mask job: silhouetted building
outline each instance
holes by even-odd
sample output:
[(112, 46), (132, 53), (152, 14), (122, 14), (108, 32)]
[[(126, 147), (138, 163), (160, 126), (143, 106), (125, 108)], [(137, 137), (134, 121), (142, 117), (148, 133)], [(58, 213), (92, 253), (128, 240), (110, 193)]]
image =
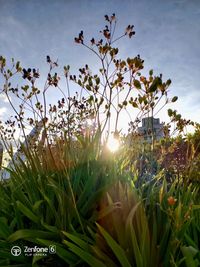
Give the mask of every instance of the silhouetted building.
[(144, 137), (144, 138), (147, 142), (151, 142), (152, 140), (152, 135), (154, 138), (154, 140), (159, 140), (164, 137), (164, 123), (160, 123), (160, 119), (159, 118), (147, 117), (142, 119), (142, 126), (138, 128), (138, 133)]
[(3, 146), (0, 140), (0, 168), (1, 170), (3, 156)]

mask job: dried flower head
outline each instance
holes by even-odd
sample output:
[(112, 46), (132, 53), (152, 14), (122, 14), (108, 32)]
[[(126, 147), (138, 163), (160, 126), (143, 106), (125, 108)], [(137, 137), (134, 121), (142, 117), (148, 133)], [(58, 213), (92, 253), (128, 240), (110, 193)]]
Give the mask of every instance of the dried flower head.
[(175, 204), (177, 201), (178, 200), (173, 197), (171, 195), (170, 198), (169, 196), (167, 200), (169, 205), (171, 206), (175, 205)]

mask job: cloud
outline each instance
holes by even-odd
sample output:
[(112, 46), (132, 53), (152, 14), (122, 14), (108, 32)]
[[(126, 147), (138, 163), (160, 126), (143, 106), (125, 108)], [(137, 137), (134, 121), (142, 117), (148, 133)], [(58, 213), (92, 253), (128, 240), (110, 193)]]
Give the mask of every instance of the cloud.
[[(95, 72), (98, 68), (96, 58), (93, 58), (84, 48), (74, 44), (73, 39), (83, 29), (86, 39), (93, 37), (104, 24), (103, 15), (115, 12), (119, 20), (117, 28), (117, 32), (121, 33), (130, 22), (135, 25), (136, 35), (131, 41), (119, 41), (120, 55), (125, 58), (134, 56), (140, 54), (145, 61), (145, 68), (144, 72), (152, 68), (155, 70), (155, 74), (163, 73), (165, 79), (172, 78), (171, 93), (179, 96), (182, 108), (188, 115), (193, 116), (198, 108), (200, 99), (199, 86), (200, 81), (199, 70), (200, 66), (199, 62), (200, 52), (199, 40), (200, 32), (199, 23), (200, 25), (200, 4), (199, 0), (172, 0), (166, 1), (154, 0), (150, 1), (146, 0), (136, 1), (131, 0), (122, 2), (120, 0), (102, 1), (95, 0), (91, 2), (90, 0), (78, 1), (66, 1), (62, 0), (58, 1), (48, 0), (41, 1), (37, 0), (33, 1), (18, 0), (17, 5), (15, 0), (6, 1), (0, 0), (1, 9), (0, 12), (0, 37), (1, 49), (0, 53), (9, 58), (13, 57), (17, 60), (19, 59), (24, 67), (39, 67), (41, 75), (41, 81), (46, 74), (45, 56), (48, 54), (53, 58), (58, 59), (61, 66), (65, 64), (70, 64), (72, 72), (87, 63)], [(57, 98), (56, 91), (50, 90), (51, 94), (49, 100), (52, 101)], [(0, 96), (0, 98), (5, 104), (5, 100)], [(42, 88), (41, 82), (38, 86)]]
[(1, 94), (0, 97), (0, 101), (1, 99), (4, 103), (8, 103), (8, 98), (7, 100), (6, 96)]
[(0, 107), (0, 116), (1, 118), (3, 114), (4, 115), (7, 111), (7, 108), (6, 107), (2, 107), (1, 109)]
[(1, 47), (1, 53), (15, 57), (19, 52), (23, 52), (24, 46), (24, 40), (27, 40), (27, 34), (28, 30), (25, 25), (15, 18), (10, 15), (1, 17), (0, 20), (1, 31), (0, 33)]

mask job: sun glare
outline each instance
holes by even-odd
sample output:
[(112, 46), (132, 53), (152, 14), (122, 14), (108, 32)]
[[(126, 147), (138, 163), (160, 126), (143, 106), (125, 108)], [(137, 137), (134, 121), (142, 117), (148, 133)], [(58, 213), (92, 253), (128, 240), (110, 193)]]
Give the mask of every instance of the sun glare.
[(112, 136), (110, 137), (109, 138), (107, 144), (108, 149), (112, 152), (114, 153), (115, 152), (119, 149), (119, 144), (120, 146), (119, 142), (120, 141)]

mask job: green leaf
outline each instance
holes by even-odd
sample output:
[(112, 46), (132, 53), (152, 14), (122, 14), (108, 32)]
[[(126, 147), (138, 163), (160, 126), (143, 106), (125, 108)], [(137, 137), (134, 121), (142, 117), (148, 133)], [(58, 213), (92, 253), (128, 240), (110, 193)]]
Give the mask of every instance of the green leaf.
[(152, 86), (150, 86), (148, 91), (151, 93), (155, 92), (157, 90), (158, 86), (160, 86), (162, 83), (162, 81), (160, 77), (156, 77), (153, 81), (151, 85)]
[(105, 231), (103, 227), (101, 227), (98, 223), (97, 226), (99, 230), (112, 250), (114, 253), (116, 257), (119, 261), (122, 267), (131, 267), (131, 264), (129, 262), (123, 249), (108, 233), (108, 232)]
[(194, 210), (200, 209), (200, 205), (193, 205), (192, 208)]
[(186, 233), (184, 234), (186, 235), (184, 235), (188, 245), (193, 246), (195, 248), (199, 247), (197, 245), (191, 237)]
[(91, 266), (94, 267), (94, 266), (97, 267), (106, 267), (106, 265), (105, 265), (99, 260), (93, 256), (88, 252), (73, 244), (71, 242), (65, 241), (65, 244), (68, 245), (69, 249), (75, 254), (80, 257), (80, 258), (86, 262)]
[(109, 214), (113, 212), (114, 211), (119, 208), (119, 207), (118, 203), (112, 203), (112, 204), (106, 207), (98, 212), (98, 220), (100, 220), (105, 217)]
[(56, 255), (69, 264), (73, 266), (75, 266), (76, 262), (78, 261), (77, 257), (72, 253), (67, 250), (60, 244), (53, 241), (53, 242), (49, 240), (46, 240), (38, 238), (37, 240), (36, 238), (36, 242), (42, 245), (48, 246), (53, 245), (57, 246), (56, 247)]
[(152, 76), (153, 75), (153, 71), (152, 68), (149, 72), (149, 75)]
[(131, 103), (134, 108), (138, 108), (138, 104), (134, 101)]
[(45, 227), (44, 228), (51, 232), (59, 234), (59, 231), (57, 227), (56, 226), (52, 226), (47, 224), (42, 221), (44, 220), (41, 220), (41, 225)]
[(168, 109), (168, 115), (170, 118), (173, 114), (173, 113), (172, 109)]
[(18, 60), (16, 64), (16, 69), (18, 70), (20, 66), (20, 62)]
[(199, 251), (191, 246), (187, 247), (185, 246), (181, 248), (181, 250), (185, 258), (186, 266), (189, 267), (196, 267), (200, 266), (200, 263), (198, 259), (194, 259), (195, 256), (198, 252)]
[(166, 83), (167, 87), (168, 86), (171, 84), (171, 80), (169, 78)]
[(88, 91), (91, 91), (91, 88), (87, 83), (86, 88)]
[(177, 101), (178, 99), (178, 97), (176, 96), (174, 96), (171, 101), (173, 103)]
[(135, 79), (134, 82), (134, 84), (135, 88), (140, 89), (141, 89), (141, 84), (139, 80)]
[(80, 79), (78, 81), (78, 85), (81, 86), (82, 86), (82, 83)]
[(126, 100), (124, 102), (123, 100), (123, 105), (126, 106), (128, 105), (126, 104), (128, 104)]
[(36, 255), (38, 254), (34, 255), (32, 261), (32, 266), (34, 266), (32, 267), (37, 266), (36, 263), (38, 261), (44, 258), (46, 258), (46, 256), (44, 255)]
[(39, 238), (37, 237), (48, 239), (58, 239), (59, 236), (57, 234), (50, 232), (45, 232), (45, 231), (30, 229), (32, 230), (26, 229), (22, 229), (24, 230), (19, 230), (9, 236), (8, 239), (9, 242), (13, 242), (20, 239), (35, 238)]
[(19, 201), (15, 202), (17, 203), (17, 206), (20, 211), (27, 217), (32, 221), (36, 223), (39, 223), (40, 219), (38, 216), (37, 216), (28, 208)]
[(34, 212), (35, 211), (38, 210), (38, 209), (40, 206), (44, 201), (45, 200), (40, 200), (36, 201), (33, 207)]
[(92, 251), (96, 254), (99, 259), (103, 261), (106, 265), (107, 266), (112, 267), (116, 267), (116, 265), (112, 259), (105, 253), (107, 252), (103, 252), (99, 247), (98, 245), (96, 246), (92, 246)]
[(98, 76), (96, 79), (96, 84), (99, 85), (100, 83), (100, 78)]
[(62, 231), (63, 234), (76, 244), (84, 250), (87, 250), (88, 248), (88, 243), (84, 241), (80, 238), (77, 236), (76, 236), (73, 234), (68, 233), (64, 231)]
[[(141, 203), (142, 202), (138, 202), (132, 209), (129, 214), (126, 221), (126, 232), (128, 236), (128, 233), (130, 237), (132, 242), (132, 247), (135, 257), (136, 262), (138, 267), (144, 266), (143, 265), (143, 261), (140, 249), (139, 246), (141, 245), (138, 242), (135, 231), (133, 225), (133, 218), (137, 210)], [(143, 234), (139, 235), (142, 236), (142, 235)], [(141, 239), (140, 242), (141, 244)]]
[(0, 217), (0, 238), (2, 238), (7, 239), (8, 237), (11, 233), (11, 231), (7, 224), (7, 219), (3, 217)]

